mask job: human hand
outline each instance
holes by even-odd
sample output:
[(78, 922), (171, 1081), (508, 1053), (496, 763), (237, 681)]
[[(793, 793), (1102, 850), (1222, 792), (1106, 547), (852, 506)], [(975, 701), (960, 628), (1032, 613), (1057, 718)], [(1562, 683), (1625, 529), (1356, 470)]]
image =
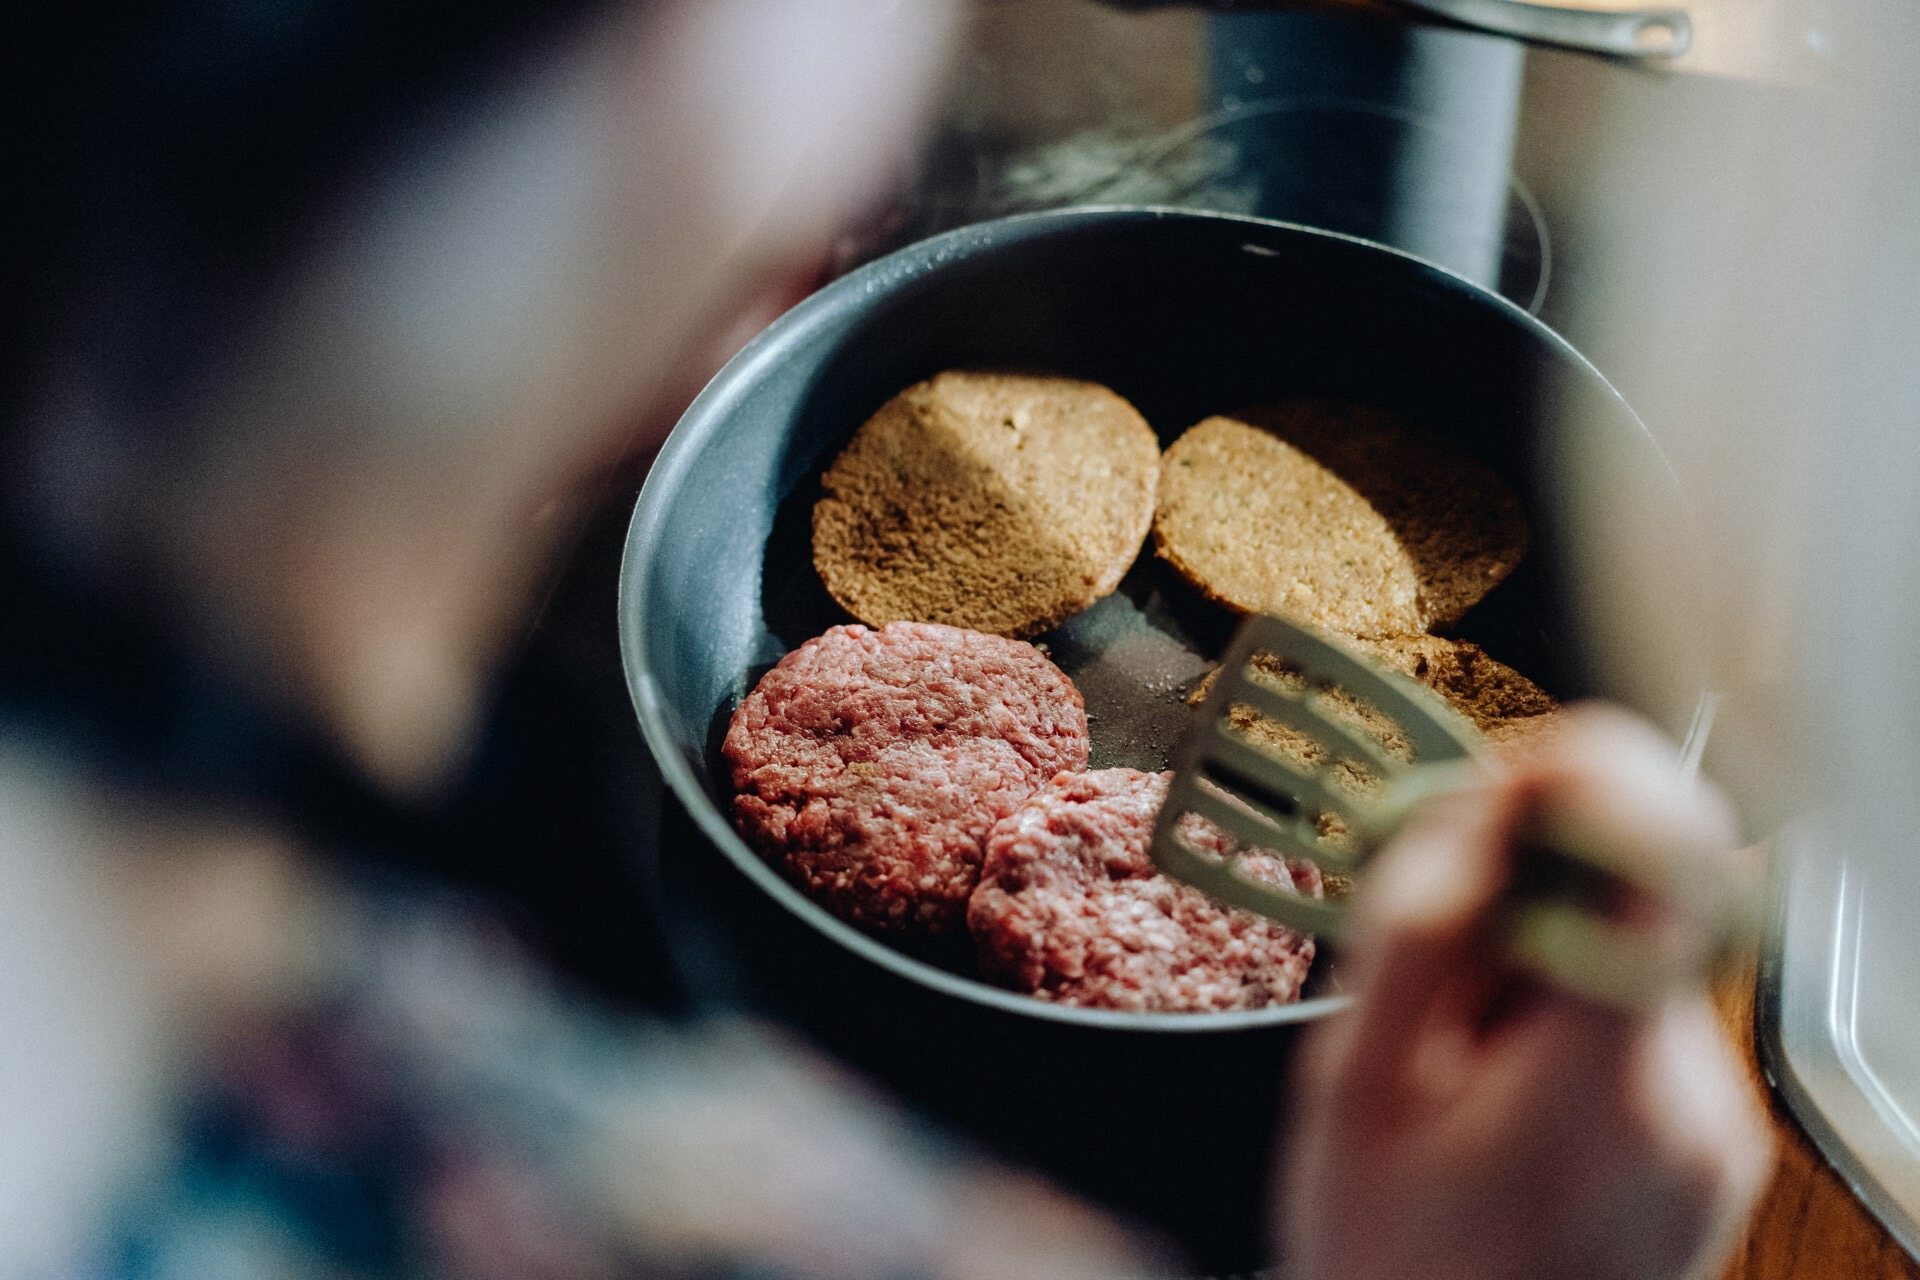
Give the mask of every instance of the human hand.
[[(1517, 837), (1530, 817), (1547, 812), (1619, 847), (1668, 849), (1674, 858), (1708, 858), (1731, 845), (1731, 823), (1718, 799), (1685, 782), (1673, 749), (1646, 727), (1617, 712), (1587, 707), (1566, 714), (1564, 727), (1480, 788), (1432, 805), (1384, 854), (1359, 893), (1346, 973), (1359, 995), (1354, 1011), (1323, 1026), (1306, 1047), (1296, 1087), (1278, 1222), (1287, 1274), (1307, 1280), (1502, 1280), (1509, 1277), (1617, 1280), (1707, 1276), (1724, 1259), (1770, 1168), (1769, 1142), (1758, 1107), (1699, 983), (1672, 988), (1637, 1012), (1603, 1006), (1519, 973), (1503, 961), (1491, 925)], [(1646, 920), (1649, 930), (1676, 927), (1668, 918)]]

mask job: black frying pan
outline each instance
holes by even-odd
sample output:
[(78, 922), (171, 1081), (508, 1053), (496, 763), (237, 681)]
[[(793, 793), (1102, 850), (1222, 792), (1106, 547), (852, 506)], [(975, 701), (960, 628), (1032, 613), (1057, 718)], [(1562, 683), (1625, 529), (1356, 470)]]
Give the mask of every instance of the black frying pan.
[[(1540, 480), (1542, 455), (1560, 433), (1580, 432), (1639, 465), (1649, 502), (1677, 505), (1670, 474), (1639, 421), (1603, 378), (1558, 336), (1503, 299), (1434, 266), (1373, 243), (1242, 217), (1141, 209), (1084, 209), (983, 223), (913, 245), (836, 281), (782, 317), (718, 374), (675, 429), (640, 495), (623, 562), (620, 624), (628, 679), (642, 728), (672, 793), (664, 857), (671, 916), (695, 981), (722, 977), (963, 1132), (1172, 1232), (1207, 1267), (1237, 1269), (1262, 1257), (1260, 1212), (1288, 1051), (1300, 1027), (1341, 1007), (1326, 979), (1299, 1005), (1242, 1014), (1140, 1015), (1062, 1009), (977, 982), (958, 957), (904, 955), (859, 934), (812, 905), (749, 850), (728, 825), (726, 778), (714, 748), (729, 713), (757, 675), (793, 645), (842, 620), (810, 568), (807, 516), (820, 470), (871, 411), (908, 384), (951, 366), (1038, 369), (1103, 381), (1131, 399), (1167, 441), (1205, 414), (1284, 395), (1339, 395), (1399, 409), (1503, 473), (1530, 509), (1535, 537), (1530, 557), (1458, 630), (1565, 698), (1589, 691), (1571, 613), (1562, 500)], [(1228, 622), (1171, 581), (1147, 552), (1116, 596), (1044, 640), (1089, 698), (1097, 765), (1159, 767), (1182, 719), (1181, 684), (1225, 638)]]

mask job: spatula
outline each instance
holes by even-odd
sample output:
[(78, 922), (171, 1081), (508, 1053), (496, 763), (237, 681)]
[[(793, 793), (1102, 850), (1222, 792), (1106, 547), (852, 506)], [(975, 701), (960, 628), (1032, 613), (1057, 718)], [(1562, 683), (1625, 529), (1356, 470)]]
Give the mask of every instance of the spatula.
[[(1180, 819), (1191, 813), (1228, 831), (1242, 846), (1314, 863), (1336, 885), (1363, 880), (1368, 862), (1420, 805), (1475, 783), (1482, 775), (1485, 744), (1478, 730), (1426, 688), (1296, 623), (1257, 614), (1244, 622), (1172, 760), (1174, 779), (1153, 833), (1152, 858), (1163, 871), (1224, 901), (1308, 933), (1337, 940), (1348, 916), (1342, 895), (1309, 898), (1265, 884), (1183, 838)], [(1509, 959), (1551, 981), (1612, 1006), (1642, 1007), (1676, 983), (1701, 977), (1721, 964), (1751, 927), (1756, 908), (1740, 883), (1712, 876), (1691, 861), (1666, 867), (1650, 859), (1624, 857), (1541, 815), (1518, 853), (1501, 925)], [(1639, 895), (1651, 895), (1699, 923), (1683, 945), (1657, 945), (1621, 919), (1621, 908)], [(1270, 748), (1275, 739), (1299, 744), (1284, 754)]]

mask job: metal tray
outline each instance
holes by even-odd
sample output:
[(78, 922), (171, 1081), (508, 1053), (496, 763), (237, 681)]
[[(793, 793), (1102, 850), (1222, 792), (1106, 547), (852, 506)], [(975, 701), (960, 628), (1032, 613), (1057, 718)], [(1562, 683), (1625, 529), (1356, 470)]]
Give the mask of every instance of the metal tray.
[[(1920, 862), (1909, 850), (1883, 844), (1845, 847), (1834, 826), (1804, 823), (1782, 835), (1774, 918), (1757, 994), (1758, 1038), (1763, 1071), (1824, 1156), (1910, 1254), (1920, 1258), (1920, 949), (1914, 946), (1913, 912), (1920, 899)], [(1858, 850), (1871, 847), (1907, 855), (1872, 857)]]

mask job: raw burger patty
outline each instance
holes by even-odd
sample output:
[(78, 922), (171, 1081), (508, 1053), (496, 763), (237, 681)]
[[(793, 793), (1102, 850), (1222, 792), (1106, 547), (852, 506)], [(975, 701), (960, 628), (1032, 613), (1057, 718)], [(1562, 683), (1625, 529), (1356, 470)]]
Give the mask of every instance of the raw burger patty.
[(1139, 552), (1152, 519), (1160, 460), (1157, 438), (1127, 400), (1104, 386), (1071, 378), (951, 370), (904, 390), (866, 421), (822, 477), (823, 495), (813, 510), (813, 561), (829, 593), (856, 618), (875, 625), (896, 620), (938, 621), (1010, 636), (1032, 636), (1057, 625), (1113, 591)]
[[(1167, 794), (1170, 775), (1113, 769), (1060, 775), (992, 830), (980, 883), (967, 914), (983, 973), (1009, 986), (1062, 1004), (1136, 1011), (1194, 1011), (1247, 1009), (1297, 1000), (1314, 954), (1314, 941), (1257, 915), (1225, 907), (1156, 871), (1148, 853), (1153, 821)], [(1288, 864), (1266, 853), (1248, 852), (1239, 864), (1255, 875), (1319, 897), (1319, 874), (1307, 864)], [(1223, 831), (1200, 823), (1191, 834), (1204, 846), (1223, 854), (1233, 847)]]
[(988, 831), (1058, 771), (1085, 767), (1090, 743), (1082, 698), (1067, 677), (1027, 643), (942, 625), (900, 622), (875, 631), (859, 625), (837, 627), (797, 648), (765, 675), (734, 715), (722, 747), (735, 790), (733, 817), (744, 837), (836, 915), (876, 933), (894, 936), (945, 934), (961, 927)]

